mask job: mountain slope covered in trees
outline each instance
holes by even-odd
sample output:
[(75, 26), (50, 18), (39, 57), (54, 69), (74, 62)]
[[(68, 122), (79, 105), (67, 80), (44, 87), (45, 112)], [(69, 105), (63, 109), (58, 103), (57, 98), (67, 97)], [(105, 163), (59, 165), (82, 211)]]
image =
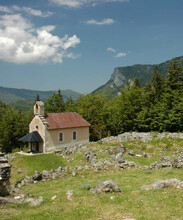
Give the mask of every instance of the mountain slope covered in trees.
[[(183, 132), (183, 68), (179, 59), (172, 59), (168, 65), (166, 77), (163, 78), (158, 66), (154, 66), (153, 73), (150, 80), (146, 83), (145, 87), (141, 87), (138, 79), (135, 79), (133, 83), (128, 84), (120, 90), (120, 95), (116, 96), (112, 98), (108, 95), (102, 94), (104, 93), (83, 95), (79, 97), (77, 101), (73, 101), (71, 98), (65, 101), (60, 90), (56, 92), (45, 101), (45, 112), (77, 112), (86, 120), (91, 124), (90, 129), (90, 141), (96, 141), (107, 136), (115, 136), (124, 132), (133, 132), (131, 131), (146, 132), (154, 131), (161, 132)], [(18, 144), (17, 140), (28, 132), (28, 125), (32, 117), (32, 111), (24, 113), (18, 111), (6, 104), (0, 102), (0, 147), (2, 147), (5, 152), (10, 152), (19, 145)], [(39, 100), (39, 96), (37, 96), (35, 100)]]
[[(116, 67), (113, 72), (109, 81), (105, 84), (98, 88), (93, 92), (94, 94), (99, 93), (110, 93), (113, 97), (119, 94), (122, 87), (124, 87), (126, 83), (133, 83), (133, 82), (137, 77), (139, 81), (142, 88), (143, 87), (144, 87), (149, 80), (150, 80), (153, 73), (154, 67), (157, 66), (161, 74), (161, 76), (166, 77), (168, 73), (167, 71), (168, 67), (168, 65), (171, 60), (170, 60), (157, 65), (144, 65), (140, 64), (131, 66), (121, 67)], [(183, 67), (183, 56), (175, 58), (180, 62), (181, 67), (182, 65)]]
[[(32, 99), (33, 101), (38, 93), (41, 99), (41, 100), (45, 101), (49, 96), (53, 95), (54, 91), (44, 91), (34, 90), (24, 89), (8, 88), (0, 86), (0, 100), (7, 104), (15, 102), (19, 100)], [(77, 100), (80, 94), (74, 91), (70, 90), (62, 90), (62, 94), (64, 99), (66, 100), (72, 97), (73, 100)]]
[[(49, 97), (53, 95), (55, 91), (46, 91), (32, 90), (24, 89), (8, 88), (0, 86), (0, 100), (5, 103), (8, 104), (9, 104), (15, 108), (24, 112), (29, 110), (32, 107), (37, 94), (39, 94), (40, 99), (43, 101), (44, 101)], [(77, 100), (80, 95), (81, 94), (71, 90), (62, 90), (62, 94), (63, 98), (65, 101), (68, 99), (72, 98), (72, 100)]]

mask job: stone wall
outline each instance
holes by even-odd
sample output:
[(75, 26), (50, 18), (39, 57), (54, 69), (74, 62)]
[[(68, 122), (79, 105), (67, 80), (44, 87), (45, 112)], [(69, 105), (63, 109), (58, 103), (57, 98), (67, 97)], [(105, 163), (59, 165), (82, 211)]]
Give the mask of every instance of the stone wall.
[(11, 167), (8, 163), (8, 160), (4, 157), (4, 153), (1, 152), (1, 148), (0, 150), (0, 196), (6, 196), (10, 194), (10, 182), (9, 180), (11, 176), (10, 177)]

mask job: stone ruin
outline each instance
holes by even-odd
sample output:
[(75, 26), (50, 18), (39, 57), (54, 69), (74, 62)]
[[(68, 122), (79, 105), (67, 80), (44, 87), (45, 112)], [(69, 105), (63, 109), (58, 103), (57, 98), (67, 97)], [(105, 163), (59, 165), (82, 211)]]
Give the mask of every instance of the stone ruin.
[(5, 154), (1, 152), (1, 147), (0, 150), (0, 196), (2, 196), (2, 197), (10, 195), (10, 182), (9, 180), (11, 176), (10, 177), (11, 167), (8, 163), (8, 161), (4, 156)]

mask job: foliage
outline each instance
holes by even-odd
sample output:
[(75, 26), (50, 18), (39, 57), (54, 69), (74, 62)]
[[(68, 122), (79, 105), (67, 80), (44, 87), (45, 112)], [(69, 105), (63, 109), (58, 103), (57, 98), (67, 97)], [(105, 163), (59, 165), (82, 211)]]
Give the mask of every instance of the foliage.
[(52, 96), (51, 96), (46, 100), (44, 106), (45, 104), (45, 112), (48, 113), (54, 113), (52, 112), (56, 113), (63, 112), (64, 110), (64, 102), (63, 97), (61, 93), (61, 90), (59, 89), (56, 94), (55, 91)]
[(28, 120), (29, 122), (28, 116), (27, 116), (23, 113), (17, 110), (16, 110), (10, 106), (6, 105), (1, 105), (0, 108), (0, 114), (2, 114), (2, 116), (0, 118), (0, 146), (4, 152), (11, 152), (13, 148), (19, 147), (20, 145), (18, 141), (19, 138), (25, 135), (28, 131)]
[(75, 109), (81, 116), (91, 124), (90, 129), (90, 139), (92, 140), (96, 140), (100, 139), (105, 136), (106, 132), (105, 128), (106, 128), (103, 115), (103, 108), (107, 98), (105, 95), (101, 94), (94, 95), (92, 94), (88, 94), (90, 95), (82, 96), (81, 96), (75, 104)]
[[(166, 78), (163, 77), (161, 71), (158, 66), (154, 66), (152, 77), (145, 87), (140, 87), (139, 79), (135, 79), (133, 84), (128, 82), (125, 87), (121, 89), (120, 95), (111, 99), (110, 98), (111, 94), (90, 94), (80, 96), (76, 102), (71, 98), (65, 102), (60, 89), (56, 92), (45, 101), (45, 112), (77, 112), (86, 120), (91, 124), (90, 129), (90, 141), (97, 141), (104, 137), (112, 135), (117, 135), (123, 132), (132, 131), (138, 131), (143, 132), (156, 131), (160, 132), (164, 131), (175, 132), (183, 132), (183, 70), (180, 61), (174, 58), (169, 64), (167, 70), (168, 74)], [(17, 139), (22, 136), (25, 135), (28, 130), (28, 123), (30, 122), (32, 115), (32, 110), (26, 113), (26, 115), (16, 110), (11, 107), (0, 102), (0, 144), (7, 153), (18, 146)], [(36, 99), (39, 99), (38, 94)]]

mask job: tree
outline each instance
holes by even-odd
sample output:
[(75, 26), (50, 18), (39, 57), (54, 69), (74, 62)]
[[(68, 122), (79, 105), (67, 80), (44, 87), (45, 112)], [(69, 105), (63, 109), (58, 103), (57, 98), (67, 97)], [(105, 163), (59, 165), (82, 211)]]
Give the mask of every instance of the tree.
[(121, 101), (120, 97), (115, 97), (112, 99), (107, 101), (104, 106), (103, 111), (103, 116), (106, 126), (106, 130), (109, 136), (110, 135), (115, 136), (119, 134), (121, 130), (121, 119), (120, 121), (121, 115)]
[(0, 123), (0, 146), (4, 152), (9, 153), (7, 152), (12, 152), (13, 149), (20, 146), (20, 144), (18, 141), (19, 138), (25, 135), (28, 131), (28, 117), (27, 117), (20, 111), (16, 110), (13, 108), (9, 106), (5, 106), (4, 112), (1, 118)]
[(94, 94), (88, 94), (90, 95), (81, 96), (75, 104), (76, 111), (86, 120), (91, 124), (90, 129), (90, 140), (95, 141), (99, 139), (100, 139), (106, 135), (106, 126), (104, 122), (103, 113), (103, 108), (106, 101), (106, 96), (102, 94), (92, 95)]
[(168, 74), (166, 83), (168, 87), (169, 87), (173, 90), (182, 89), (183, 85), (183, 70), (181, 66), (179, 61), (175, 58), (170, 62), (169, 66), (168, 71), (169, 74)]
[(71, 96), (69, 99), (68, 98), (65, 104), (65, 111), (68, 112), (75, 112), (76, 110), (74, 102)]
[(37, 92), (35, 102), (40, 101), (40, 97), (38, 93)]
[(48, 98), (47, 99), (44, 104), (45, 106), (45, 112), (48, 113), (53, 113), (64, 112), (64, 102), (63, 97), (61, 93), (61, 90), (59, 89), (56, 94), (55, 91), (52, 96)]
[(141, 86), (140, 87), (140, 82), (138, 78), (135, 78), (134, 83), (133, 83), (135, 86), (140, 88)]
[(154, 100), (157, 99), (159, 99), (162, 93), (164, 85), (164, 81), (163, 77), (161, 77), (157, 64), (154, 68), (154, 69), (151, 80), (152, 89), (154, 94)]

